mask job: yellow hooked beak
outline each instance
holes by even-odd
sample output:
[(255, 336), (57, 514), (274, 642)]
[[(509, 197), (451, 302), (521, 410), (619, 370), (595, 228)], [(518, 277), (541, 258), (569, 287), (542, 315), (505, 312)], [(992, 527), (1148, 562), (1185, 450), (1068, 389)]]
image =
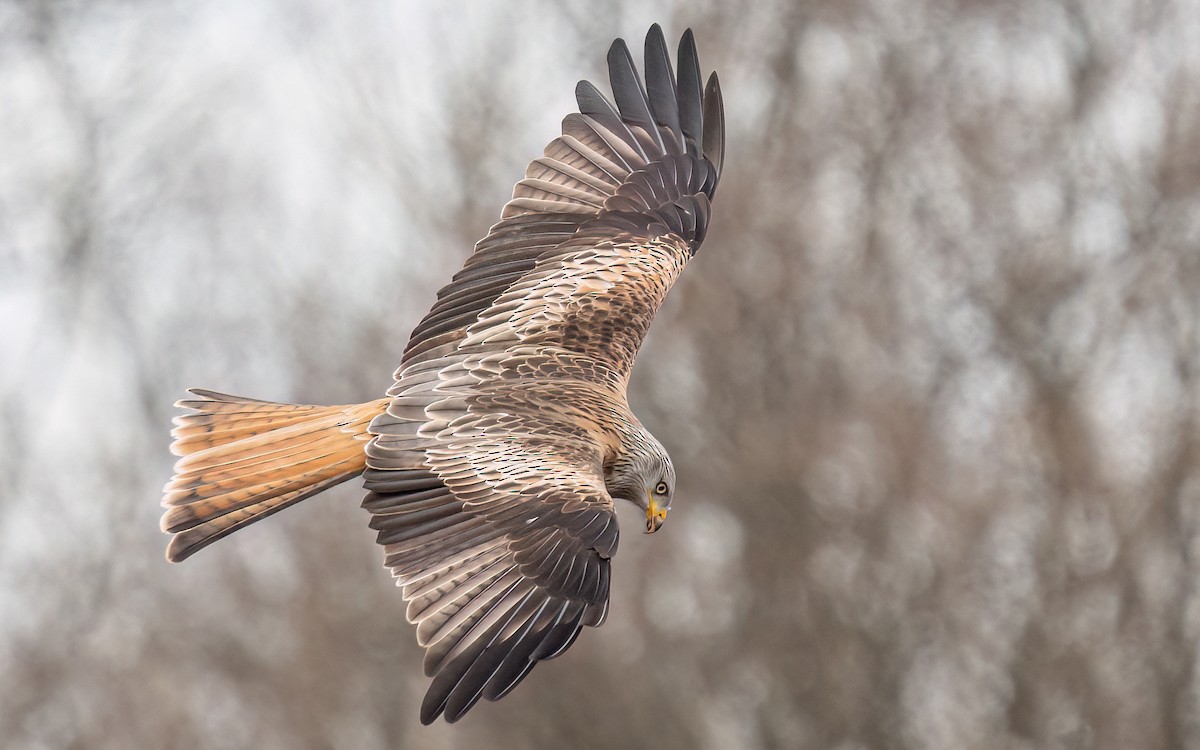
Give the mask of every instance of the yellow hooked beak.
[(665, 520), (667, 513), (667, 508), (659, 506), (653, 495), (649, 495), (646, 516), (646, 528), (645, 533), (651, 534), (657, 531), (661, 526)]

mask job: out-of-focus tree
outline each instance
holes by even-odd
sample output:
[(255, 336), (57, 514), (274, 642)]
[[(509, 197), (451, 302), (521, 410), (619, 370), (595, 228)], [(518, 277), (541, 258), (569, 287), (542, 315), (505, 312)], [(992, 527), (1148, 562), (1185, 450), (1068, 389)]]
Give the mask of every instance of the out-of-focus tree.
[[(529, 2), (469, 11), (377, 2), (82, 3), (0, 1), (0, 637), (0, 744), (6, 747), (812, 747), (1200, 747), (1200, 52), (1200, 9), (1188, 2), (614, 4)], [(631, 400), (680, 467), (680, 499), (664, 532), (650, 539), (627, 531), (615, 568), (612, 618), (498, 704), (478, 707), (457, 726), (419, 727), (420, 655), (350, 485), (242, 532), (178, 567), (163, 563), (156, 492), (170, 472), (167, 431), (174, 401), (191, 384), (276, 399), (337, 404), (376, 396), (386, 387), (410, 328), (491, 222), (524, 166), (556, 132), (578, 76), (603, 82), (603, 52), (615, 34), (638, 40), (653, 20), (673, 35), (695, 27), (705, 68), (718, 68), (727, 95), (728, 157), (708, 241), (659, 316), (636, 369)]]

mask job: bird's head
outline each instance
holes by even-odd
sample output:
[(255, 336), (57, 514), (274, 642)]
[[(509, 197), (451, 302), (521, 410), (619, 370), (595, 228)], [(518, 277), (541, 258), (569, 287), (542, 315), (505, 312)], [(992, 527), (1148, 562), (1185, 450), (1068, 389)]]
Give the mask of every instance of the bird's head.
[(670, 508), (675, 489), (676, 477), (671, 459), (661, 444), (647, 432), (643, 432), (643, 439), (636, 441), (630, 451), (617, 459), (606, 475), (606, 484), (611, 497), (625, 499), (637, 505), (645, 515), (645, 533), (654, 533), (661, 527)]

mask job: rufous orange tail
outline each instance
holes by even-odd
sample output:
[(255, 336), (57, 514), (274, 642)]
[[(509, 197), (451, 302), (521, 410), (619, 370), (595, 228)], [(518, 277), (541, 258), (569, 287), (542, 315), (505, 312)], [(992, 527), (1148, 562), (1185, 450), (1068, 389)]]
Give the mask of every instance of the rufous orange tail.
[(317, 406), (276, 403), (237, 397), (199, 389), (189, 390), (197, 398), (183, 399), (175, 405), (195, 412), (174, 419), (172, 452), (181, 457), (175, 465), (175, 475), (164, 489), (162, 530), (173, 535), (167, 550), (167, 559), (179, 562), (206, 545), (260, 519), (362, 473), (365, 467), (365, 443), (369, 421), (386, 408), (389, 398), (348, 406)]

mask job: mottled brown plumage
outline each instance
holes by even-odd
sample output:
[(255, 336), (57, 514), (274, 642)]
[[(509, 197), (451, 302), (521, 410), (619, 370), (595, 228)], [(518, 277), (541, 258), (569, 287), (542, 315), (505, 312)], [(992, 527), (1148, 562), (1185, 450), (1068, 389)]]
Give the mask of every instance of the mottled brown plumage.
[(579, 112), (566, 116), (561, 135), (528, 168), (496, 223), (414, 331), (386, 399), (345, 407), (280, 405), (195, 390), (197, 398), (179, 404), (196, 412), (178, 419), (173, 449), (182, 456), (166, 492), (163, 529), (174, 534), (167, 556), (176, 561), (231, 531), (362, 472), (368, 492), (364, 505), (405, 599), (433, 680), (421, 709), (422, 722), (457, 719), (482, 697), (495, 700), (513, 688), (537, 662), (563, 653), (585, 625), (599, 625), (607, 615), (610, 565), (618, 543), (613, 497), (629, 499), (646, 511), (648, 532), (658, 529), (670, 504), (676, 476), (665, 451), (629, 410), (625, 390), (637, 351), (662, 300), (702, 241), (723, 159), (724, 129), (720, 90), (714, 73), (703, 91), (691, 32), (680, 41), (677, 78), (658, 26), (647, 35), (645, 87), (622, 40), (608, 54), (615, 106), (586, 81), (577, 86)]

